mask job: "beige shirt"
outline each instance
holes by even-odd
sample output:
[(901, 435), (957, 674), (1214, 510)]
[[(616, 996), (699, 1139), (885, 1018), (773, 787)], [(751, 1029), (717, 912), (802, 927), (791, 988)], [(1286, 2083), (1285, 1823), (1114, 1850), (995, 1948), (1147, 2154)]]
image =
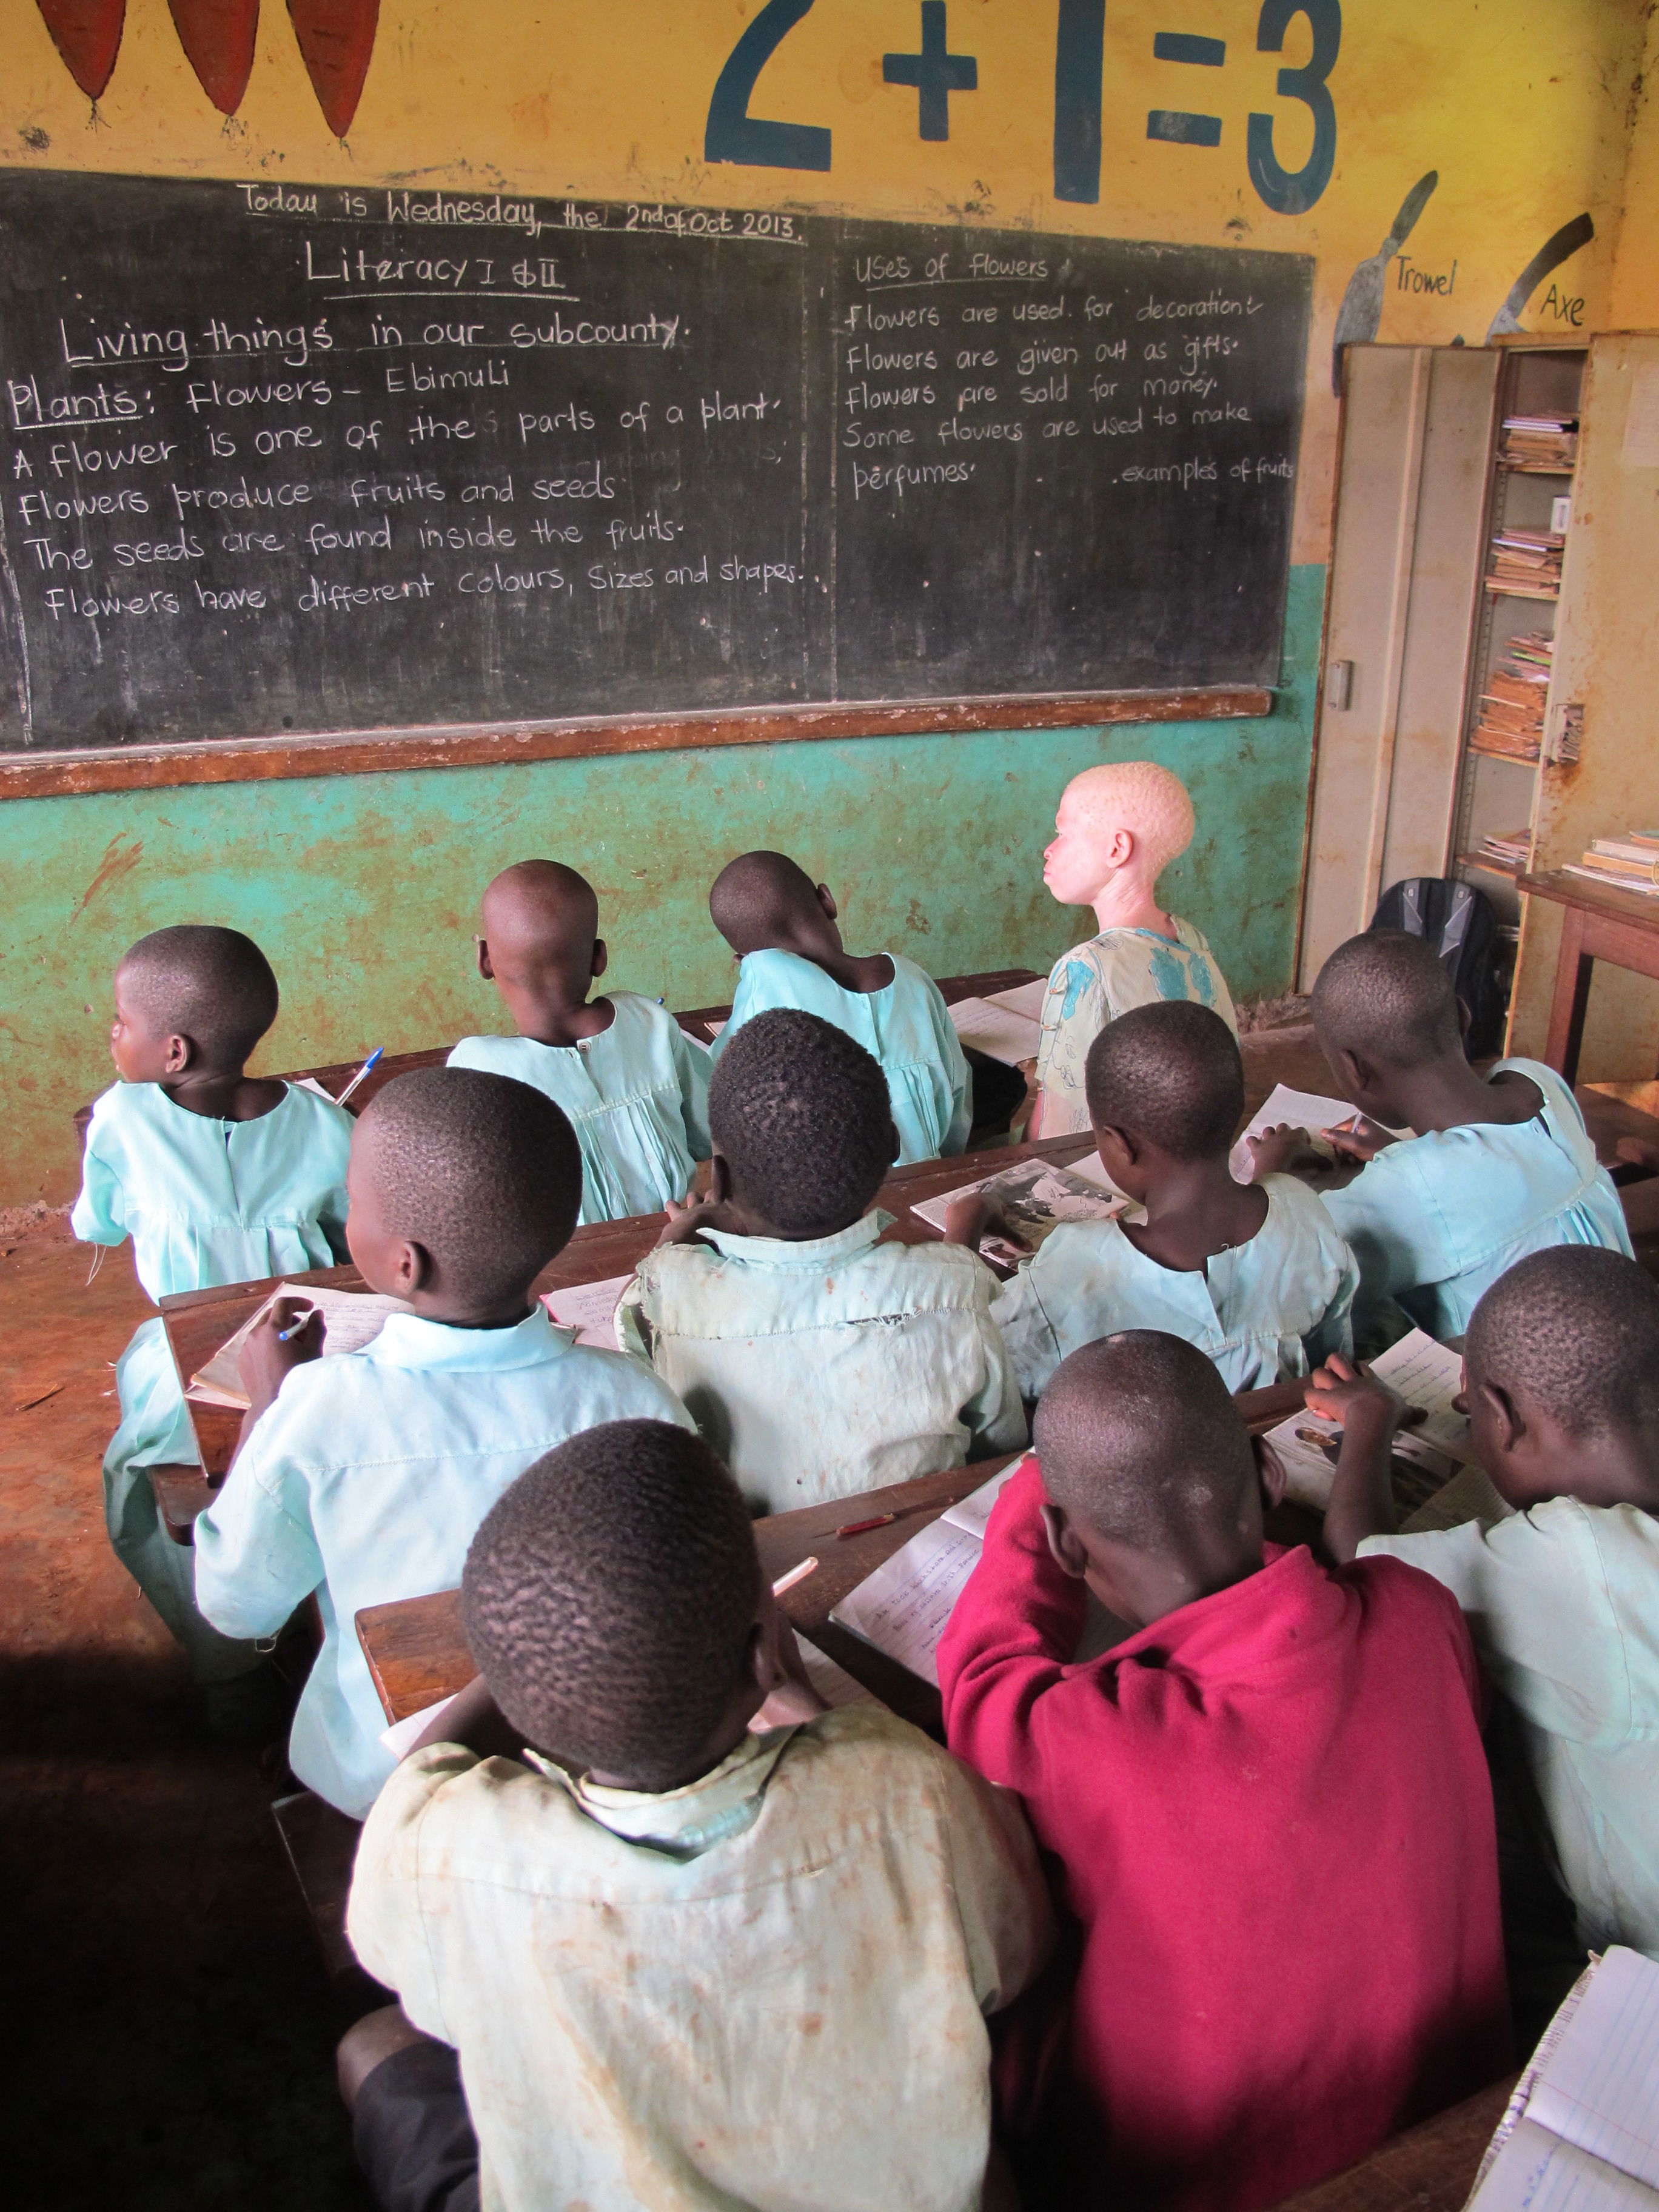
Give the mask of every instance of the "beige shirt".
[(550, 1764), (479, 1759), (455, 1746), (432, 1746), (404, 1762), (369, 1814), (358, 1853), (347, 1925), (359, 1956), (421, 2028), (456, 2046), (480, 2148), (483, 2212), (734, 2212), (738, 2206), (800, 2212), (967, 2212), (980, 2204), (990, 2128), (987, 2014), (1009, 2002), (1035, 1976), (1051, 1940), (1047, 1897), (1019, 1805), (887, 1711), (854, 1706), (796, 1729), (750, 1736), (716, 1770), (684, 1790), (653, 1796), (573, 1783)]

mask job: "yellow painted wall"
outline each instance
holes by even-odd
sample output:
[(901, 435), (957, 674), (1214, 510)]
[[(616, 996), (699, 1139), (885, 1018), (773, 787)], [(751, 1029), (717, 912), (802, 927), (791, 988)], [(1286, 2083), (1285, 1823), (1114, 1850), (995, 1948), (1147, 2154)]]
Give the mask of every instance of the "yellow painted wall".
[[(386, 0), (361, 104), (344, 143), (331, 137), (301, 64), (286, 7), (265, 0), (251, 81), (234, 120), (216, 112), (185, 62), (165, 0), (129, 0), (120, 55), (94, 117), (54, 48), (34, 0), (0, 0), (0, 158), (20, 165), (321, 181), (514, 185), (538, 192), (809, 208), (1312, 252), (1319, 264), (1295, 560), (1327, 556), (1335, 416), (1328, 364), (1337, 307), (1356, 264), (1378, 251), (1410, 186), (1431, 168), (1440, 182), (1385, 285), (1382, 340), (1480, 343), (1514, 280), (1551, 233), (1588, 211), (1597, 235), (1532, 301), (1528, 328), (1605, 327), (1632, 97), (1648, 18), (1634, 0), (1347, 0), (1329, 86), (1339, 134), (1332, 181), (1309, 213), (1274, 214), (1250, 185), (1244, 140), (1251, 112), (1275, 117), (1274, 151), (1286, 168), (1300, 166), (1313, 137), (1308, 107), (1275, 92), (1279, 70), (1304, 63), (1312, 44), (1307, 15), (1291, 16), (1279, 52), (1258, 52), (1259, 0), (1110, 0), (1106, 9), (1101, 198), (1096, 207), (1055, 200), (1052, 189), (1056, 0), (950, 0), (949, 45), (977, 60), (978, 90), (952, 96), (948, 143), (920, 140), (915, 92), (882, 82), (883, 53), (918, 47), (918, 0), (817, 0), (763, 70), (751, 112), (831, 131), (829, 173), (706, 165), (702, 141), (712, 87), (758, 0)], [(1220, 118), (1216, 148), (1149, 142), (1149, 111), (1190, 107)], [(1154, 35), (1174, 30), (1224, 40), (1224, 66), (1200, 68), (1153, 58)], [(1413, 289), (1418, 276), (1450, 281), (1449, 294)]]
[(1613, 329), (1652, 329), (1659, 326), (1659, 6), (1648, 0), (1645, 48), (1631, 98), (1630, 138), (1622, 208), (1611, 279), (1607, 326)]

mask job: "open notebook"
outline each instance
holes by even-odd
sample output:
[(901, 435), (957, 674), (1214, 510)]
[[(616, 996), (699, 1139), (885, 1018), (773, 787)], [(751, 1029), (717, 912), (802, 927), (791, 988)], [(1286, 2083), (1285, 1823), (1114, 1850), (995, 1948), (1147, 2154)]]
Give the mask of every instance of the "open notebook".
[(1615, 1945), (1582, 1977), (1543, 2038), (1487, 2152), (1468, 2212), (1659, 2212), (1659, 1962)]
[(240, 1374), (240, 1352), (256, 1325), (279, 1299), (288, 1299), (322, 1312), (325, 1325), (324, 1357), (359, 1351), (378, 1335), (390, 1314), (413, 1312), (413, 1309), (399, 1299), (367, 1292), (348, 1292), (319, 1286), (280, 1284), (250, 1317), (191, 1379), (185, 1395), (195, 1402), (246, 1411), (251, 1402)]
[(948, 1010), (961, 1042), (1012, 1066), (1036, 1057), (1041, 1038), (1041, 1010), (1047, 986), (1045, 978), (983, 998), (974, 997), (959, 1000)]
[(556, 1325), (574, 1331), (577, 1343), (613, 1350), (617, 1348), (615, 1320), (616, 1309), (623, 1293), (633, 1279), (629, 1274), (543, 1294), (542, 1302)]
[[(1375, 1374), (1427, 1416), (1422, 1423), (1398, 1432), (1394, 1447), (1395, 1461), (1407, 1462), (1421, 1478), (1409, 1497), (1413, 1506), (1428, 1499), (1472, 1456), (1468, 1421), (1452, 1404), (1462, 1385), (1462, 1358), (1459, 1353), (1415, 1328), (1370, 1364)], [(1322, 1512), (1328, 1501), (1340, 1426), (1304, 1410), (1284, 1421), (1267, 1436), (1285, 1467), (1291, 1501)]]
[[(1246, 1183), (1253, 1179), (1254, 1164), (1246, 1140), (1280, 1124), (1299, 1127), (1308, 1131), (1316, 1150), (1335, 1159), (1335, 1152), (1322, 1133), (1328, 1130), (1351, 1127), (1363, 1118), (1349, 1102), (1323, 1095), (1303, 1093), (1279, 1084), (1249, 1123), (1233, 1146), (1229, 1163), (1235, 1179)], [(1392, 1129), (1389, 1133), (1402, 1138), (1413, 1133), (1408, 1129)]]
[(1060, 1223), (1109, 1218), (1123, 1210), (1127, 1201), (1107, 1184), (1098, 1156), (1091, 1153), (1065, 1168), (1043, 1160), (1027, 1160), (965, 1183), (914, 1206), (915, 1216), (943, 1232), (951, 1203), (976, 1191), (997, 1200), (1015, 1233), (1012, 1237), (989, 1231), (979, 1240), (981, 1254), (1010, 1269), (1028, 1257)]

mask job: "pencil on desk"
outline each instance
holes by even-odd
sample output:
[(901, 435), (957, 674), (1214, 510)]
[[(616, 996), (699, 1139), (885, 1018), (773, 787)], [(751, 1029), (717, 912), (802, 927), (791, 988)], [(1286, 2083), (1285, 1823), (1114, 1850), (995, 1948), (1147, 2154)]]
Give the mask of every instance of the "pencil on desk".
[(817, 1556), (809, 1556), (777, 1579), (772, 1585), (772, 1594), (775, 1598), (780, 1596), (799, 1583), (817, 1569), (818, 1563)]
[(835, 1532), (837, 1539), (845, 1539), (893, 1523), (900, 1516), (896, 1511), (890, 1511), (838, 1527)]

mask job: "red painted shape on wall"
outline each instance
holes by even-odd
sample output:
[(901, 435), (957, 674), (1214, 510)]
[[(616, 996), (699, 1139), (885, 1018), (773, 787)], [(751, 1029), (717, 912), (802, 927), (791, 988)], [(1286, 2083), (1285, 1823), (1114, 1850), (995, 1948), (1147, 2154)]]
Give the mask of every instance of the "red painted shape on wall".
[(183, 49), (210, 101), (227, 116), (235, 113), (246, 88), (254, 60), (259, 0), (168, 0), (169, 9)]
[(78, 88), (94, 101), (102, 94), (112, 73), (124, 28), (126, 0), (35, 0), (53, 41)]
[(379, 15), (379, 0), (286, 0), (301, 54), (327, 124), (337, 137), (344, 137), (355, 116), (373, 52)]

